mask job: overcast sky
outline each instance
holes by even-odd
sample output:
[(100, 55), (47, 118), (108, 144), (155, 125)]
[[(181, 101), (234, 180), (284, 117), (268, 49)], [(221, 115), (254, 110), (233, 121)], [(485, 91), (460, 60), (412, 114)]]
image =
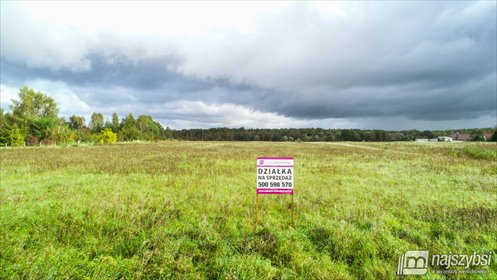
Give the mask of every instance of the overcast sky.
[(113, 111), (123, 117), (126, 113), (149, 114), (171, 128), (246, 127), (316, 127), (331, 128), (434, 129), (477, 127), (492, 127), (496, 125), (497, 89), (496, 2), (321, 2), (96, 2), (7, 2), (1, 1), (1, 106), (7, 109), (11, 98), (16, 98), (20, 87), (26, 85), (51, 96), (57, 101), (64, 116), (75, 114), (88, 116), (95, 111), (110, 117)]

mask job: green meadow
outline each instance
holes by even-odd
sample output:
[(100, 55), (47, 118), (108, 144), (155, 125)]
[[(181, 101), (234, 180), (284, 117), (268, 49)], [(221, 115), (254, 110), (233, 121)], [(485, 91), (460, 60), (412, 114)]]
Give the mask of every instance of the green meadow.
[[(0, 225), (0, 279), (396, 279), (398, 257), (409, 250), (428, 250), (432, 253), (493, 254), (490, 266), (473, 268), (485, 270), (483, 274), (436, 274), (431, 266), (426, 275), (411, 279), (497, 279), (497, 145), (481, 143), (383, 143), (339, 142), (322, 143), (218, 142), (168, 142), (84, 146), (1, 148)], [(293, 156), (295, 160), (295, 227), (291, 226), (291, 197), (287, 195), (265, 195), (259, 197), (259, 226), (255, 228), (256, 156)]]

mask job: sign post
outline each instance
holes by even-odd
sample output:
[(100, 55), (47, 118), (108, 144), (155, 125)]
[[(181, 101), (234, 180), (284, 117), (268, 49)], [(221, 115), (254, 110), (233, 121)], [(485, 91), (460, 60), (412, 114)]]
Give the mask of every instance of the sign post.
[(257, 168), (256, 199), (256, 207), (255, 211), (256, 216), (255, 227), (257, 227), (258, 221), (258, 210), (259, 194), (288, 194), (292, 196), (291, 203), (291, 208), (292, 226), (294, 226), (294, 174), (293, 169), (294, 165), (294, 161), (293, 157), (258, 157), (256, 164)]

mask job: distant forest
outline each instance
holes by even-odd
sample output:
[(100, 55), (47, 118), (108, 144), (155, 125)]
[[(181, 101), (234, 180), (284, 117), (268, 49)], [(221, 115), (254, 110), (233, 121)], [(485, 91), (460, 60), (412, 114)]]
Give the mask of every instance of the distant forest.
[[(211, 129), (193, 129), (177, 130), (173, 131), (173, 138), (181, 140), (204, 141), (302, 141), (306, 142), (331, 141), (368, 141), (372, 142), (399, 141), (413, 141), (419, 138), (429, 139), (441, 136), (447, 136), (457, 133), (470, 135), (470, 140), (475, 141), (496, 141), (497, 135), (496, 130), (491, 128), (475, 129), (467, 129), (436, 131), (405, 130), (401, 131), (370, 130), (350, 129), (333, 129), (311, 128), (260, 129), (232, 128), (213, 128)], [(491, 139), (485, 139), (483, 134), (493, 132)]]
[[(435, 138), (439, 136), (449, 136), (455, 133), (470, 135), (468, 140), (479, 141), (497, 141), (497, 128), (466, 129), (435, 131), (407, 130), (401, 131), (343, 129), (301, 128), (269, 129), (223, 128), (172, 130), (163, 126), (148, 115), (141, 115), (136, 118), (130, 113), (120, 120), (117, 113), (113, 113), (111, 120), (105, 121), (103, 114), (99, 113), (93, 113), (87, 122), (83, 116), (74, 115), (67, 119), (58, 116), (59, 110), (55, 101), (51, 97), (24, 86), (19, 93), (19, 100), (12, 100), (11, 111), (6, 113), (0, 108), (0, 145), (5, 146), (12, 146), (62, 144), (80, 142), (108, 144), (117, 142), (141, 140), (146, 141), (152, 141), (172, 139), (195, 141), (335, 141), (412, 141), (419, 138)], [(492, 135), (488, 139), (484, 136), (486, 133)]]

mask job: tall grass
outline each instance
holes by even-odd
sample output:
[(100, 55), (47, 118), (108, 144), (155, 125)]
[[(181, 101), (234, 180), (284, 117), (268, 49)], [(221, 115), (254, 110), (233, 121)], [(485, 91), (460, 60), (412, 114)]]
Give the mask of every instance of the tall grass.
[[(497, 162), (491, 157), (474, 157), (465, 151), (475, 149), (496, 152), (493, 145), (453, 144), (428, 145), (409, 143), (301, 143), (163, 142), (105, 146), (1, 149), (0, 226), (0, 279), (88, 278), (93, 279), (350, 279), (396, 279), (397, 256), (408, 250), (425, 249), (440, 253), (497, 252)], [(255, 181), (255, 157), (265, 155), (295, 156), (295, 189), (296, 215), (295, 228), (291, 227), (290, 196), (260, 196), (260, 226), (254, 231)], [(430, 271), (426, 278), (468, 278), (497, 279), (497, 265), (495, 256), (485, 275), (438, 275)]]
[(497, 149), (492, 149), (486, 148), (483, 146), (475, 146), (471, 145), (473, 146), (468, 146), (464, 147), (463, 151), (465, 155), (475, 158), (480, 159), (497, 160)]

